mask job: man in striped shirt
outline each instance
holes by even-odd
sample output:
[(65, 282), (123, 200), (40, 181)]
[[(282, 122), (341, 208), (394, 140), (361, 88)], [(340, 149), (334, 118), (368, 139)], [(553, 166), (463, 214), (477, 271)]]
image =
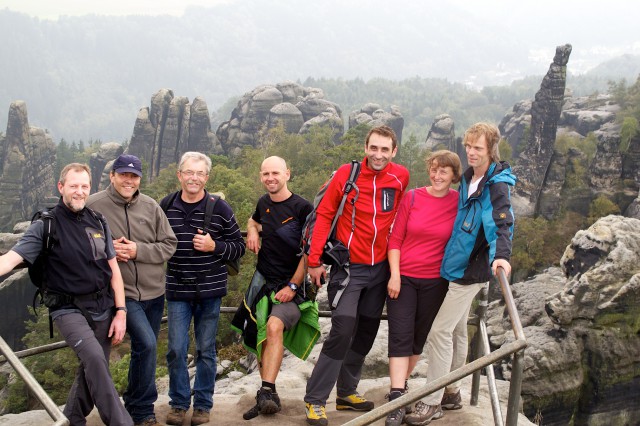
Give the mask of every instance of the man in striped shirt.
[[(190, 425), (197, 425), (209, 422), (209, 413), (212, 409), (216, 370), (216, 358), (215, 341), (222, 297), (227, 293), (227, 272), (225, 261), (238, 259), (245, 253), (245, 244), (232, 209), (224, 200), (214, 198), (205, 189), (211, 167), (211, 159), (199, 152), (186, 152), (181, 159), (176, 173), (182, 187), (178, 193), (169, 195), (171, 201), (166, 211), (167, 218), (178, 240), (177, 250), (167, 264), (166, 283), (166, 292), (168, 319), (168, 346), (167, 361), (170, 379), (169, 392), (171, 410), (165, 422), (170, 425), (182, 425), (186, 414), (191, 405), (191, 395), (190, 382), (186, 363), (189, 340), (189, 328), (193, 317), (197, 352), (195, 380), (193, 390), (193, 413)], [(205, 224), (206, 203), (215, 203), (209, 224)]]

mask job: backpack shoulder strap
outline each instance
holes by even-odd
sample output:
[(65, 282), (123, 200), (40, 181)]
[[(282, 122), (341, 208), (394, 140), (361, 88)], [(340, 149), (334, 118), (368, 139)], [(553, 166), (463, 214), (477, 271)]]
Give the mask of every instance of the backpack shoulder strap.
[[(87, 211), (91, 214), (91, 216), (99, 222), (102, 228), (103, 232), (107, 233), (106, 232), (107, 225), (107, 221), (104, 215), (101, 214), (101, 213), (91, 209), (92, 208), (85, 207)], [(106, 239), (106, 234), (105, 237)]]
[(56, 224), (55, 207), (50, 209), (45, 209), (38, 213), (36, 213), (43, 222), (42, 248), (42, 252), (47, 256), (55, 242), (57, 237), (56, 230)]
[(212, 194), (208, 194), (207, 200), (205, 202), (205, 214), (203, 224), (203, 231), (208, 232), (207, 230), (211, 222), (211, 219), (213, 214), (214, 208), (217, 202), (220, 198), (219, 196)]
[[(356, 160), (352, 160), (350, 166), (350, 172), (349, 177), (345, 185), (342, 199), (334, 217), (332, 221), (329, 233), (330, 238), (333, 238), (333, 233), (339, 217), (342, 215), (348, 195), (353, 189), (357, 192), (350, 204), (354, 205), (359, 195), (359, 189), (356, 183), (356, 181), (359, 175), (361, 167), (361, 163)], [(355, 207), (352, 210), (352, 230), (355, 226)]]
[(159, 204), (163, 211), (166, 213), (171, 205), (173, 204), (179, 192), (180, 191), (176, 191), (162, 198)]

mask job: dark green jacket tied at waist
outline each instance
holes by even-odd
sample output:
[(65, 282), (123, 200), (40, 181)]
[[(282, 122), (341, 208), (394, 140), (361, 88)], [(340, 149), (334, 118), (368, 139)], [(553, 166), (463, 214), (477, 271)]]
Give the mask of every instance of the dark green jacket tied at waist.
[[(231, 323), (231, 327), (243, 336), (243, 344), (247, 350), (257, 355), (260, 361), (262, 349), (262, 344), (266, 339), (266, 326), (273, 304), (281, 303), (274, 299), (275, 293), (287, 283), (268, 283), (262, 275), (256, 270), (243, 300)], [(310, 295), (305, 294), (305, 286), (301, 286), (293, 300), (301, 311), (301, 318), (294, 327), (284, 332), (284, 347), (300, 359), (305, 360), (309, 355), (320, 335), (320, 328), (318, 318), (318, 305), (315, 300), (311, 300)]]

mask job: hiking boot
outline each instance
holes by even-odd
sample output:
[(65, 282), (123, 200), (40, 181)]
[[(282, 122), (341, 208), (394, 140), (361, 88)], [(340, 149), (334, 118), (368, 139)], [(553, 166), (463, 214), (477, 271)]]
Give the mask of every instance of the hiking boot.
[[(393, 411), (387, 415), (385, 422), (385, 426), (401, 426), (405, 415), (405, 407), (401, 407)], [(392, 391), (387, 395), (390, 402), (402, 396), (404, 393), (397, 391)]]
[(271, 389), (265, 387), (261, 387), (258, 391), (256, 397), (257, 405), (259, 409), (259, 414), (275, 414), (281, 410), (281, 405), (279, 397), (277, 393), (271, 391)]
[(209, 422), (210, 418), (210, 413), (207, 411), (199, 409), (194, 409), (191, 419), (191, 424), (192, 426), (204, 424)]
[(260, 410), (257, 404), (243, 414), (243, 419), (246, 420), (250, 420), (256, 417), (260, 414)]
[(444, 393), (441, 402), (441, 408), (448, 410), (456, 410), (462, 408), (462, 400), (460, 390), (455, 393)]
[(328, 426), (328, 421), (325, 410), (325, 406), (316, 404), (306, 403), (306, 420), (309, 425), (322, 426)]
[(418, 401), (415, 406), (415, 411), (411, 414), (407, 415), (404, 419), (407, 424), (411, 426), (421, 426), (429, 424), (433, 420), (439, 419), (443, 416), (443, 412), (440, 405), (428, 405), (421, 401)]
[(167, 425), (171, 425), (182, 426), (186, 414), (186, 410), (185, 409), (177, 408), (171, 408), (166, 420)]
[(155, 416), (153, 416), (145, 419), (141, 422), (137, 423), (136, 422), (134, 426), (160, 426), (161, 424), (156, 420)]
[(336, 410), (343, 410), (366, 411), (371, 411), (374, 407), (374, 403), (365, 399), (356, 392), (356, 393), (350, 395), (345, 397), (337, 397), (336, 402)]

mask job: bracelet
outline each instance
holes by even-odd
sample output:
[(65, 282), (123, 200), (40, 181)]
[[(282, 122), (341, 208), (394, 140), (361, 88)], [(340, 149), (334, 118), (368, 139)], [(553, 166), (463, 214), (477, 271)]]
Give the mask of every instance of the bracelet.
[(294, 292), (297, 291), (298, 287), (298, 285), (296, 283), (290, 282), (288, 283), (288, 287), (294, 291)]

